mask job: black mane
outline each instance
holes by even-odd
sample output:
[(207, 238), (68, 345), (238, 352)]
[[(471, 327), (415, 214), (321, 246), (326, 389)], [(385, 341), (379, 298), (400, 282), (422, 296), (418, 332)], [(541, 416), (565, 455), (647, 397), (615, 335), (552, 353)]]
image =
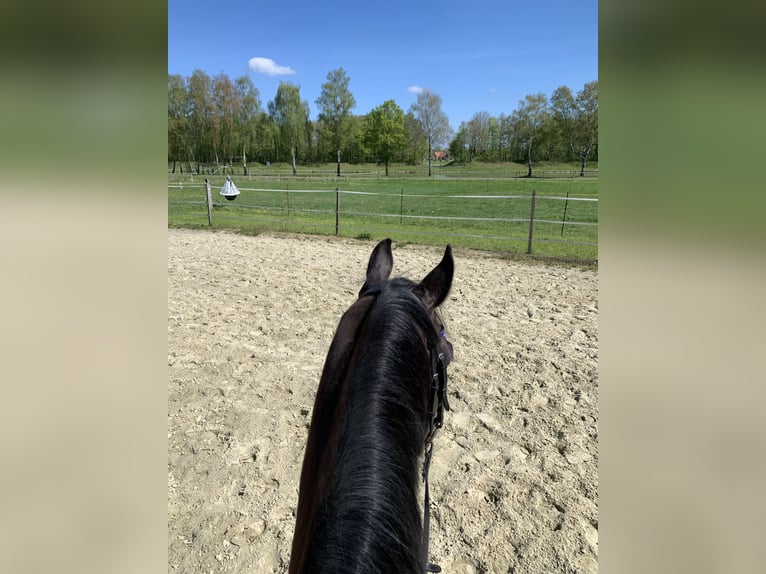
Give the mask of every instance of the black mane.
[[(446, 367), (452, 356), (452, 346), (439, 326), (438, 308), (449, 293), (455, 267), (449, 244), (441, 261), (417, 284), (405, 278), (389, 279), (393, 264), (390, 238), (376, 245), (368, 262), (366, 278), (358, 297), (341, 319), (328, 352), (316, 395), (301, 473), (296, 520), (289, 570), (291, 574), (380, 572), (419, 573), (426, 567), (428, 543), (424, 536), (418, 501), (419, 461), (435, 428), (441, 425), (441, 409), (446, 406)], [(443, 397), (438, 399), (433, 385), (435, 371)]]
[(346, 382), (339, 402), (346, 406), (339, 422), (338, 442), (334, 445), (336, 469), (325, 498), (319, 508), (316, 530), (317, 535), (309, 549), (307, 565), (311, 572), (355, 572), (368, 569), (372, 565), (387, 565), (381, 571), (396, 572), (421, 572), (420, 548), (411, 544), (411, 540), (420, 540), (422, 527), (417, 500), (418, 478), (417, 460), (422, 452), (427, 429), (428, 385), (423, 382), (430, 380), (430, 356), (426, 342), (433, 344), (434, 328), (422, 304), (412, 292), (414, 283), (405, 279), (394, 279), (372, 296), (377, 299), (357, 328), (357, 333), (345, 372), (322, 374)]

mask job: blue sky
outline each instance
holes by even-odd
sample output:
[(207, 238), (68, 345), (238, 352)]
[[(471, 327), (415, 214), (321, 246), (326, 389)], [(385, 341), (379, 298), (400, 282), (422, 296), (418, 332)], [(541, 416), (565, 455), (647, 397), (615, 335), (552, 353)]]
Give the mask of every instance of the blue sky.
[(263, 107), (274, 98), (280, 81), (287, 81), (300, 86), (301, 97), (309, 103), (312, 120), (317, 118), (316, 100), (329, 71), (342, 67), (346, 70), (357, 105), (353, 114), (364, 114), (391, 98), (406, 112), (417, 97), (418, 88), (427, 88), (443, 97), (443, 108), (454, 130), (478, 112), (485, 111), (494, 116), (511, 113), (525, 95), (541, 92), (549, 96), (557, 86), (568, 85), (576, 94), (586, 82), (598, 79), (598, 0), (566, 0), (458, 2), (420, 2), (395, 0), (372, 3), (355, 1), (323, 2), (297, 0), (278, 3), (252, 1), (168, 0), (168, 73), (189, 76), (197, 68), (212, 76), (225, 71), (232, 79), (247, 74), (259, 91)]

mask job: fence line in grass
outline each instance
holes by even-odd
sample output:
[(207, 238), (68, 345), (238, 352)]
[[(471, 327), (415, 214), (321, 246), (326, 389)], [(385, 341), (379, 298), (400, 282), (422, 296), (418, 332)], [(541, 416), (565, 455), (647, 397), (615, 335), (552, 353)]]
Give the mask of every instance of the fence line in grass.
[[(447, 166), (434, 163), (432, 167), (433, 176), (428, 176), (427, 167), (415, 167), (400, 169), (389, 169), (388, 177), (384, 170), (362, 171), (347, 168), (339, 177), (336, 169), (321, 169), (299, 168), (297, 177), (310, 180), (327, 181), (380, 180), (384, 178), (429, 179), (468, 180), (501, 179), (515, 180), (528, 178), (528, 169), (467, 170), (459, 166)], [(296, 176), (290, 167), (275, 168), (261, 165), (249, 166), (247, 175), (240, 164), (233, 170), (228, 166), (201, 165), (200, 170), (173, 171), (169, 165), (167, 175), (175, 177), (195, 177), (235, 175), (240, 178), (271, 180), (294, 180)], [(586, 169), (582, 172), (578, 169), (533, 169), (532, 175), (534, 179), (593, 179), (599, 177), (599, 169)]]
[[(206, 184), (168, 184), (168, 189), (204, 189), (204, 200), (171, 200), (168, 205), (203, 205), (207, 207), (208, 225), (213, 223), (213, 207), (225, 207), (241, 210), (265, 210), (277, 212), (297, 213), (326, 214), (335, 216), (335, 223), (296, 221), (258, 218), (257, 222), (308, 227), (335, 227), (335, 236), (339, 235), (341, 229), (346, 230), (380, 231), (388, 233), (403, 233), (420, 235), (490, 239), (502, 241), (527, 241), (527, 253), (532, 255), (534, 242), (597, 246), (598, 242), (534, 237), (534, 224), (561, 224), (561, 236), (566, 225), (598, 227), (598, 222), (565, 220), (569, 201), (599, 202), (597, 198), (550, 196), (541, 196), (533, 189), (530, 195), (449, 195), (366, 192), (336, 189), (332, 190), (286, 190), (258, 188), (238, 188), (245, 192), (286, 194), (288, 207), (232, 204), (233, 202), (213, 202), (212, 186), (206, 180)], [(403, 202), (404, 197), (436, 199), (446, 198), (466, 200), (485, 199), (497, 200), (530, 201), (530, 212), (528, 217), (478, 217), (422, 214), (403, 214)], [(452, 221), (509, 224), (527, 223), (529, 232), (526, 237), (499, 236), (495, 235), (454, 233), (438, 230), (417, 230), (362, 226), (349, 222), (342, 225), (342, 216), (359, 217), (399, 218), (400, 223), (406, 220)], [(345, 195), (400, 197), (400, 213), (380, 213), (369, 211), (342, 211), (340, 197)], [(300, 207), (290, 207), (288, 195), (298, 193), (313, 194), (322, 193), (335, 195), (335, 209), (312, 209)], [(566, 201), (562, 220), (555, 220), (535, 218), (535, 204), (542, 200)], [(226, 220), (253, 221), (253, 217), (241, 217), (227, 213)]]
[[(241, 191), (247, 191), (277, 193), (335, 193), (353, 195), (364, 195), (394, 197), (417, 198), (415, 197), (426, 198), (477, 199), (521, 199), (528, 200), (531, 195), (484, 195), (440, 194), (404, 194), (358, 191), (336, 189), (336, 190), (277, 189), (263, 188), (249, 188), (237, 187)], [(537, 195), (537, 199), (552, 200), (597, 202), (599, 198), (568, 197), (562, 196), (543, 196)], [(205, 188), (205, 184), (195, 184), (193, 185), (168, 185), (168, 188), (182, 189), (195, 188)]]

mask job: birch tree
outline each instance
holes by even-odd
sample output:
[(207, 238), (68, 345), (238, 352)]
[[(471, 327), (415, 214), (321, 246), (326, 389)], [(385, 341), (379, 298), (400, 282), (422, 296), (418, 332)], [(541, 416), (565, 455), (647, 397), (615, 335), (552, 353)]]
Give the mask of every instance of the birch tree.
[(261, 105), (258, 89), (253, 84), (250, 78), (246, 76), (242, 76), (235, 79), (235, 84), (241, 103), (240, 111), (237, 123), (238, 127), (242, 153), (242, 158), (244, 175), (248, 175), (247, 162), (247, 157), (251, 149), (256, 143), (258, 131), (258, 122)]
[(211, 134), (213, 133), (212, 119), (213, 115), (213, 107), (211, 99), (212, 89), (212, 80), (206, 73), (200, 70), (195, 70), (190, 77), (188, 83), (188, 101), (190, 109), (189, 128), (189, 151), (196, 164), (196, 171), (200, 174), (200, 163), (211, 159), (213, 146)]
[(581, 164), (580, 176), (584, 176), (588, 157), (593, 149), (598, 143), (598, 81), (586, 83), (583, 89), (577, 95), (575, 99), (577, 113), (575, 125), (575, 138)]
[(428, 144), (428, 176), (432, 176), (432, 162), (434, 147), (446, 145), (452, 136), (452, 130), (447, 116), (442, 110), (442, 98), (437, 94), (429, 90), (423, 90), (417, 97), (416, 102), (411, 105), (410, 110), (419, 123)]
[(240, 93), (227, 75), (223, 73), (214, 77), (214, 91), (213, 96), (215, 113), (218, 129), (216, 147), (220, 149), (224, 162), (224, 168), (227, 159), (233, 174), (233, 159), (238, 149), (240, 137), (239, 122), (242, 104)]
[[(329, 130), (332, 143), (332, 149), (337, 152), (339, 158), (344, 137), (348, 132), (350, 125), (349, 119), (351, 115), (351, 111), (356, 105), (356, 101), (349, 88), (350, 78), (342, 67), (327, 73), (327, 80), (322, 86), (320, 96), (315, 102), (319, 110), (318, 118)], [(338, 167), (338, 177), (341, 169)]]
[(183, 174), (182, 159), (187, 150), (189, 115), (188, 93), (185, 79), (180, 75), (172, 75), (168, 74), (168, 159), (172, 161), (172, 173), (175, 173), (176, 163), (179, 162), (181, 171)]
[(300, 100), (300, 87), (288, 82), (280, 82), (275, 98), (268, 105), (270, 115), (278, 128), (281, 143), (289, 146), (293, 175), (297, 175), (296, 162), (296, 157), (299, 147), (305, 138), (309, 113), (308, 102)]
[(543, 93), (532, 95), (527, 95), (524, 100), (520, 101), (518, 107), (514, 113), (514, 121), (517, 132), (526, 149), (528, 172), (527, 177), (532, 177), (532, 154), (535, 141), (541, 134), (550, 116), (549, 112), (547, 98)]

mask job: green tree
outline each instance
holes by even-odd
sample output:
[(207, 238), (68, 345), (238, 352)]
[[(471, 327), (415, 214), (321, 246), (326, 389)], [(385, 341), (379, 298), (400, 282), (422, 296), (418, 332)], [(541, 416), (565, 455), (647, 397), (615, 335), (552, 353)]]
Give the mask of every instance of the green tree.
[[(213, 97), (215, 114), (216, 136), (216, 150), (220, 150), (225, 164), (227, 159), (233, 173), (233, 159), (239, 147), (241, 132), (239, 122), (241, 114), (242, 102), (241, 94), (227, 74), (222, 73), (214, 77)], [(218, 162), (218, 157), (216, 152), (216, 162)]]
[(305, 140), (306, 136), (309, 111), (308, 102), (300, 100), (300, 87), (288, 82), (281, 82), (274, 99), (268, 104), (269, 112), (278, 129), (281, 147), (288, 145), (292, 162), (293, 175), (297, 175), (296, 164), (296, 157), (298, 149)]
[(489, 151), (491, 147), (491, 138), (490, 121), (491, 117), (489, 113), (485, 111), (481, 111), (474, 114), (467, 124), (467, 138), (469, 161), (476, 157), (480, 160), (487, 160), (489, 157)]
[(527, 95), (524, 100), (520, 101), (518, 107), (513, 113), (515, 129), (519, 137), (525, 148), (527, 158), (528, 170), (527, 178), (532, 176), (532, 166), (533, 148), (538, 137), (542, 134), (550, 116), (549, 112), (547, 98), (544, 94)]
[(258, 112), (256, 123), (256, 131), (259, 135), (256, 147), (256, 154), (262, 163), (277, 161), (280, 157), (278, 153), (279, 135), (279, 130), (272, 117), (265, 111)]
[(410, 111), (419, 123), (428, 145), (428, 176), (432, 175), (432, 158), (434, 147), (446, 145), (452, 134), (448, 118), (442, 110), (442, 98), (437, 94), (428, 90), (423, 90), (417, 97), (416, 102), (411, 105)]
[(570, 160), (574, 157), (574, 133), (576, 117), (576, 108), (575, 99), (570, 88), (566, 86), (560, 86), (551, 94), (550, 103), (551, 122), (559, 145), (563, 153), (563, 159)]
[(252, 155), (252, 149), (257, 140), (258, 128), (258, 118), (261, 111), (261, 104), (258, 90), (253, 84), (250, 78), (246, 76), (240, 76), (235, 81), (235, 86), (238, 93), (241, 104), (237, 121), (237, 128), (242, 151), (242, 158), (244, 175), (248, 175), (247, 162), (248, 155)]
[[(350, 79), (342, 67), (327, 74), (327, 81), (322, 86), (320, 96), (315, 102), (319, 110), (318, 121), (329, 131), (333, 151), (337, 151), (339, 163), (340, 159), (340, 153), (344, 138), (348, 131), (351, 111), (356, 105), (355, 99), (349, 89)], [(340, 176), (340, 163), (338, 164), (338, 176)]]
[(511, 161), (511, 152), (514, 140), (513, 122), (511, 116), (501, 113), (498, 118), (499, 132), (499, 140), (498, 144), (499, 150), (499, 155), (498, 159), (501, 161)]
[(368, 160), (369, 152), (364, 140), (364, 133), (366, 118), (363, 116), (358, 116), (352, 115), (349, 119), (348, 139), (344, 148), (344, 152), (345, 156), (349, 162), (363, 162)]
[(576, 109), (575, 136), (575, 140), (581, 163), (581, 167), (580, 176), (584, 176), (587, 160), (592, 151), (598, 144), (598, 82), (594, 81), (586, 84), (582, 90), (578, 93), (575, 99)]
[(486, 161), (496, 161), (499, 159), (500, 149), (500, 125), (498, 119), (494, 116), (489, 116), (487, 124), (487, 138)]
[(189, 150), (196, 165), (197, 173), (200, 173), (200, 162), (206, 162), (212, 158), (213, 140), (212, 136), (213, 132), (212, 80), (204, 71), (195, 70), (189, 78), (188, 85), (188, 101), (190, 110), (189, 125)]
[(459, 129), (450, 143), (449, 148), (450, 155), (455, 161), (462, 162), (469, 160), (468, 141), (468, 128), (466, 122), (461, 122)]
[(388, 100), (369, 112), (366, 121), (364, 135), (365, 142), (376, 159), (385, 164), (385, 176), (389, 176), (389, 164), (392, 159), (402, 152), (407, 142), (407, 136), (404, 113), (394, 100)]
[(428, 156), (428, 146), (427, 139), (421, 125), (412, 112), (408, 112), (405, 116), (405, 127), (408, 137), (406, 156), (406, 161), (414, 165), (421, 163), (424, 157)]
[(172, 173), (175, 173), (176, 164), (178, 161), (183, 174), (182, 159), (187, 151), (188, 140), (189, 118), (190, 112), (186, 82), (182, 76), (168, 74), (168, 158), (172, 163)]

